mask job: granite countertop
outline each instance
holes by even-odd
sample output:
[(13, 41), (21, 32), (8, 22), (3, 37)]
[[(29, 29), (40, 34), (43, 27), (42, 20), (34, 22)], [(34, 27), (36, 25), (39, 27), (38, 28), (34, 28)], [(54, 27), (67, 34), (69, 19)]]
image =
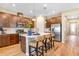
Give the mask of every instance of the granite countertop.
[(16, 33), (3, 33), (5, 34), (0, 34), (0, 35), (4, 35), (13, 34), (18, 34)]
[[(41, 33), (38, 35), (45, 35), (50, 34), (52, 33)], [(29, 36), (26, 34), (20, 34), (20, 36)], [(39, 36), (37, 35), (31, 35), (34, 36)]]

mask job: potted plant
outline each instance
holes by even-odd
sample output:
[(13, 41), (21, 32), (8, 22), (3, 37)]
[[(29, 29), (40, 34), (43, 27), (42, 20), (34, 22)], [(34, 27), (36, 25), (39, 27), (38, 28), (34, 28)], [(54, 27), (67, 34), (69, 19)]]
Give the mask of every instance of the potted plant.
[(31, 31), (32, 25), (32, 23), (29, 23), (28, 25), (27, 23), (28, 33), (29, 36), (32, 35), (32, 29)]

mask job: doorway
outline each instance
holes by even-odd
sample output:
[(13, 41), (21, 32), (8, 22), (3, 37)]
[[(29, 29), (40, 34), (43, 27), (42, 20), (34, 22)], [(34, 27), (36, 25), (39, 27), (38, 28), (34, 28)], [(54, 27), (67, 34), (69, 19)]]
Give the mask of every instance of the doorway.
[(74, 47), (78, 44), (76, 43), (79, 43), (78, 38), (78, 23), (76, 22), (68, 22), (67, 28), (66, 31), (68, 31), (68, 36), (67, 34), (65, 42), (68, 46), (72, 47)]
[(76, 35), (77, 37), (77, 22), (69, 22), (69, 35)]

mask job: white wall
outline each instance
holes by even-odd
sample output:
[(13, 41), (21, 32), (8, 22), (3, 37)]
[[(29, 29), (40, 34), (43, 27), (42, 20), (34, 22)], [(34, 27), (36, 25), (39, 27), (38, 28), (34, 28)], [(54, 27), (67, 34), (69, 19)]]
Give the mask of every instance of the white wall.
[(62, 41), (64, 44), (64, 40), (67, 38), (65, 38), (66, 34), (66, 25), (67, 21), (64, 15), (62, 13)]
[(42, 16), (38, 16), (36, 19), (36, 27), (38, 32), (40, 33), (44, 33), (45, 25), (45, 18)]

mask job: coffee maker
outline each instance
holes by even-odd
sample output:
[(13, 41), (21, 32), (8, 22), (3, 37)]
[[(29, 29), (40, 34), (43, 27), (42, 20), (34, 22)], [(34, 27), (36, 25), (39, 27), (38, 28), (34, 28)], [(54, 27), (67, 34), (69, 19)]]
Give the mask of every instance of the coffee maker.
[(4, 34), (4, 31), (2, 27), (0, 27), (0, 34)]

